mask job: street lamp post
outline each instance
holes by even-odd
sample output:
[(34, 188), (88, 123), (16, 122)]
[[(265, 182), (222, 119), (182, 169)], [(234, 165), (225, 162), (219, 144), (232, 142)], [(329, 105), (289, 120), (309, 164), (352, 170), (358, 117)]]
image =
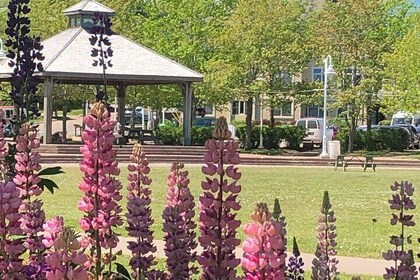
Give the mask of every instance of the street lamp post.
[(327, 99), (328, 79), (328, 75), (333, 75), (334, 71), (332, 63), (332, 59), (330, 55), (328, 55), (324, 60), (325, 65), (324, 70), (324, 99), (323, 120), (323, 131), (322, 148), (322, 152), (320, 156), (323, 157), (328, 157), (329, 155), (327, 149), (327, 144), (326, 127), (327, 121), (326, 123), (327, 115)]
[(258, 149), (264, 149), (263, 140), (263, 93), (261, 93), (260, 100), (260, 143)]

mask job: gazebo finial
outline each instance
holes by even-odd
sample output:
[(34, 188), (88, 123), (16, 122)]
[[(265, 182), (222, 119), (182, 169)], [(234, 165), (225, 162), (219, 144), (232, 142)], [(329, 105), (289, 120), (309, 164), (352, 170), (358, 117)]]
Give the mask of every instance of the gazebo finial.
[(109, 17), (112, 17), (115, 13), (115, 11), (108, 7), (100, 3), (95, 0), (82, 0), (82, 1), (68, 8), (63, 11), (64, 15), (69, 16), (69, 26), (70, 28), (74, 27), (78, 27), (89, 28), (92, 26), (92, 18), (95, 12), (99, 12), (105, 14)]

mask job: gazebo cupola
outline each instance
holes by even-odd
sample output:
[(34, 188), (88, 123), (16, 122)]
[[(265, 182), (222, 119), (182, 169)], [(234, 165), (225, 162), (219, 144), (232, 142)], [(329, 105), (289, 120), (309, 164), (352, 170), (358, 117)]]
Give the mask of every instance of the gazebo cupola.
[(68, 8), (63, 11), (64, 15), (68, 16), (69, 21), (68, 22), (68, 27), (71, 28), (77, 27), (88, 28), (92, 27), (92, 18), (95, 12), (98, 12), (106, 14), (110, 17), (114, 15), (115, 11), (98, 2), (94, 0), (84, 0)]

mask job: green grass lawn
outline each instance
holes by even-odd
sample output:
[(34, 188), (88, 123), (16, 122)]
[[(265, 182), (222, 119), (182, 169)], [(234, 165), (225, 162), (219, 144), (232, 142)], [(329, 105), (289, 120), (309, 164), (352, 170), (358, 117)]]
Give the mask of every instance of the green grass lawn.
[[(416, 185), (420, 185), (420, 173), (416, 170), (378, 169), (376, 173), (371, 171), (363, 172), (361, 168), (350, 168), (347, 172), (339, 171), (334, 172), (333, 168), (245, 167), (239, 167), (244, 174), (240, 181), (243, 189), (239, 197), (243, 207), (238, 214), (243, 223), (247, 222), (257, 202), (265, 201), (272, 205), (274, 198), (279, 198), (281, 202), (283, 213), (286, 217), (287, 225), (287, 235), (289, 239), (296, 235), (302, 252), (313, 253), (316, 242), (315, 237), (316, 219), (319, 213), (324, 190), (329, 190), (331, 202), (337, 218), (338, 248), (338, 255), (361, 257), (382, 258), (382, 252), (390, 248), (389, 239), (390, 234), (398, 234), (398, 229), (389, 225), (391, 214), (388, 204), (388, 200), (392, 193), (389, 188), (390, 184), (396, 180), (410, 180)], [(77, 186), (82, 176), (77, 167), (64, 167), (66, 173), (54, 177), (60, 188), (54, 195), (45, 192), (42, 196), (45, 203), (45, 210), (48, 216), (63, 215), (67, 224), (78, 228), (78, 220), (82, 213), (76, 208), (78, 199), (82, 196)], [(152, 208), (155, 221), (153, 228), (156, 238), (163, 239), (161, 214), (165, 205), (166, 177), (170, 165), (166, 166), (152, 166)], [(190, 170), (191, 188), (196, 200), (201, 192), (200, 182), (203, 178), (199, 166), (191, 166)], [(123, 167), (120, 178), (124, 186), (127, 184), (125, 167)], [(409, 231), (416, 239), (420, 236), (416, 228)], [(414, 197), (416, 203), (420, 203), (420, 197), (418, 191)], [(418, 252), (418, 244), (412, 244), (413, 248)], [(125, 231), (121, 228), (118, 233), (125, 235)], [(241, 231), (240, 238), (245, 238)]]

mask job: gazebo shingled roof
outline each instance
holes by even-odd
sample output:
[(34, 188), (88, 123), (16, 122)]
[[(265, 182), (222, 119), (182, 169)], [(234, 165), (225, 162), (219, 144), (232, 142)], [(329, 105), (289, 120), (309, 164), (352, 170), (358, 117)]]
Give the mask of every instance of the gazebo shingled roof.
[[(114, 34), (109, 37), (114, 54), (111, 60), (113, 66), (106, 70), (107, 84), (118, 86), (118, 108), (125, 108), (125, 88), (129, 85), (168, 84), (179, 84), (183, 90), (184, 102), (184, 144), (189, 145), (191, 137), (192, 103), (192, 83), (203, 81), (202, 75), (131, 40), (119, 34)], [(73, 27), (43, 41), (43, 54), (46, 58), (43, 62), (44, 72), (35, 74), (43, 79), (45, 85), (44, 104), (44, 143), (51, 143), (52, 99), (54, 81), (71, 84), (102, 84), (102, 68), (92, 66), (93, 60), (90, 54), (92, 48), (89, 42), (90, 33), (82, 27)], [(112, 15), (115, 11), (93, 0), (84, 0), (79, 3), (65, 10), (65, 14), (73, 16), (80, 14), (92, 13), (96, 11), (103, 12)], [(8, 59), (0, 59), (0, 80), (9, 80), (13, 70), (8, 66)], [(119, 116), (122, 120), (125, 112), (120, 109)]]

